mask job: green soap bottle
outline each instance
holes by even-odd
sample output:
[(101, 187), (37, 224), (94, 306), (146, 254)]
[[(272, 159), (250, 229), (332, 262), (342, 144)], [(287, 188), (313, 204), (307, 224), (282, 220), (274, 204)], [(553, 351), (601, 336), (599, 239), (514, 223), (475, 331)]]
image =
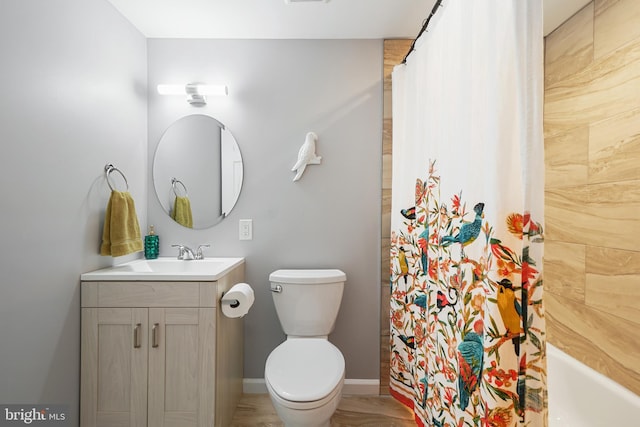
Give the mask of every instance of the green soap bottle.
[(144, 254), (146, 259), (154, 259), (158, 258), (159, 252), (159, 237), (155, 233), (153, 224), (149, 226), (149, 235), (145, 236), (144, 243)]

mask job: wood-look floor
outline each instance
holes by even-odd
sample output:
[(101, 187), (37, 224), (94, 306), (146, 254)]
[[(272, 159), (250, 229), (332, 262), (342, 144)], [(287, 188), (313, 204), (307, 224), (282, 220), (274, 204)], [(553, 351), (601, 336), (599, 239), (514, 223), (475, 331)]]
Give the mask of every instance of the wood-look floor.
[[(390, 396), (344, 396), (331, 420), (331, 427), (356, 427), (360, 426), (377, 427), (415, 427), (416, 423), (413, 420), (413, 413)], [(230, 427), (283, 427), (284, 425), (275, 412), (268, 394), (244, 394), (236, 411)]]

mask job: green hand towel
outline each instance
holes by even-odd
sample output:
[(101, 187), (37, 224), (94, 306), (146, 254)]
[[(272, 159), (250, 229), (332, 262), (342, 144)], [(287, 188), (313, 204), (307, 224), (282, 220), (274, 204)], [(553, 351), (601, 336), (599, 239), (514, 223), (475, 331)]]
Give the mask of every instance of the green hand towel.
[(190, 201), (188, 197), (176, 196), (174, 203), (174, 207), (171, 216), (175, 221), (184, 226), (188, 228), (193, 228), (192, 209), (191, 211)]
[(140, 229), (133, 199), (130, 193), (113, 190), (107, 205), (103, 230), (102, 243), (100, 251), (101, 255), (121, 256), (136, 252), (143, 251), (143, 246), (141, 236)]

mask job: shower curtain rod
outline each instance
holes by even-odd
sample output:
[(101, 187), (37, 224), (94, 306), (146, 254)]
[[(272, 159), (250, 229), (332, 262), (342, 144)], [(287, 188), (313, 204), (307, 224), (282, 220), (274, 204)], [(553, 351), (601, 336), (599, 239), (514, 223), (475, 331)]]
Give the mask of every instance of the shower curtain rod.
[(403, 59), (402, 64), (405, 64), (408, 57), (413, 51), (415, 47), (416, 42), (420, 37), (426, 30), (432, 17), (434, 16), (437, 10), (440, 6), (443, 0), (437, 0), (432, 9), (429, 15), (426, 19), (420, 31), (417, 36), (414, 40), (409, 50)]

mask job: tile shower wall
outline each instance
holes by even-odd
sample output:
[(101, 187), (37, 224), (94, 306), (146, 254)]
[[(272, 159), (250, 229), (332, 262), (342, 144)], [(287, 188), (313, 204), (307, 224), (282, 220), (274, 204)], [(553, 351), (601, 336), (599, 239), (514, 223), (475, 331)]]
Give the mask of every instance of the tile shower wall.
[(596, 0), (588, 5), (546, 38), (545, 79), (546, 235), (545, 255), (546, 313), (549, 342), (640, 395), (640, 229), (640, 25), (640, 3), (636, 0)]
[(391, 203), (392, 181), (392, 76), (393, 68), (401, 62), (409, 51), (413, 40), (407, 39), (392, 39), (384, 41), (383, 98), (383, 139), (382, 162), (382, 192), (381, 215), (382, 219), (381, 240), (381, 267), (380, 340), (380, 394), (389, 395), (390, 343), (390, 286), (389, 282), (390, 272), (390, 259), (389, 255), (391, 234)]

